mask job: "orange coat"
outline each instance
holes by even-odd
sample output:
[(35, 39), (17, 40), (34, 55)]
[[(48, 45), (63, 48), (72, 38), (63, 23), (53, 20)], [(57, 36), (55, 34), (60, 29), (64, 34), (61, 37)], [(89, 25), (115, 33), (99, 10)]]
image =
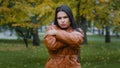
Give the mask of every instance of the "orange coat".
[(46, 46), (48, 50), (50, 57), (45, 66), (45, 68), (81, 68), (81, 65), (79, 61), (78, 60), (77, 56), (80, 50), (80, 46), (79, 46), (83, 41), (83, 35), (82, 37), (79, 33), (77, 34), (71, 32), (76, 31), (70, 27), (66, 30), (62, 30), (56, 26), (54, 25), (51, 26), (49, 26), (46, 31), (46, 32), (50, 30), (52, 29), (50, 28), (53, 28), (57, 30), (57, 34), (54, 36), (49, 35), (45, 35), (44, 40)]

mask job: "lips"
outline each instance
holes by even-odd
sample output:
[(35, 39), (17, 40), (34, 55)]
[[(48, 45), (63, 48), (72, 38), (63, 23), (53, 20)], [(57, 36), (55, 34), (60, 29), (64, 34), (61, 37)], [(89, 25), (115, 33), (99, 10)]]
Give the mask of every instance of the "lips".
[(66, 24), (61, 24), (61, 26), (66, 26)]

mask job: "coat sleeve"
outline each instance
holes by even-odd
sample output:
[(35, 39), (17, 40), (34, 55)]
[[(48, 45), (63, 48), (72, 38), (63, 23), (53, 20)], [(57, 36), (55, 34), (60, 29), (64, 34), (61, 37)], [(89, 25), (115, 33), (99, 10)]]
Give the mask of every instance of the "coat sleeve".
[(51, 50), (56, 50), (60, 48), (65, 46), (66, 45), (61, 42), (56, 40), (57, 39), (53, 36), (49, 36), (51, 35), (47, 36), (44, 38), (44, 40), (45, 44), (48, 49)]
[[(57, 49), (65, 46), (65, 44), (60, 41), (57, 40), (55, 36), (47, 35), (45, 35), (44, 40), (46, 47), (50, 50), (57, 50)], [(51, 28), (52, 27), (48, 27), (48, 30), (47, 28), (46, 32), (50, 30)]]
[(74, 45), (79, 44), (83, 42), (83, 35), (79, 32), (75, 31), (78, 33), (71, 32), (71, 33), (61, 30), (58, 30), (56, 36), (57, 39), (65, 43), (70, 45)]

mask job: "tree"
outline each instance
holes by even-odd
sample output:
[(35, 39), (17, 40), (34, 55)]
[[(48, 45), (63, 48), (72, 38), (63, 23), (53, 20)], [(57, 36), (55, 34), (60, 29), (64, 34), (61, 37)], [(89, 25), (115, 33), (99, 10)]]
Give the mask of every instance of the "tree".
[[(118, 1), (114, 1), (116, 2), (109, 0), (75, 0), (80, 2), (80, 9), (79, 7), (80, 12), (76, 14), (80, 14), (80, 19), (81, 17), (80, 22), (81, 20), (81, 26), (83, 22), (84, 26), (83, 25), (84, 29), (86, 24), (87, 26), (86, 22), (89, 21), (90, 24), (90, 21), (94, 21), (96, 23), (94, 23), (98, 29), (101, 29), (104, 25), (106, 29), (105, 43), (106, 42), (108, 42), (109, 44), (110, 40), (110, 35), (109, 30), (112, 24), (115, 24), (115, 20), (113, 21), (114, 18), (110, 18), (113, 16), (111, 16), (112, 12), (116, 11), (111, 9), (114, 9), (110, 7), (112, 7), (111, 4), (117, 2), (118, 4)], [(118, 19), (120, 18), (118, 17), (117, 17)], [(118, 6), (117, 4), (116, 6)]]
[(115, 34), (116, 32), (116, 37), (119, 38), (119, 34), (117, 33), (120, 33), (120, 11), (119, 13), (120, 9), (120, 3), (119, 5), (120, 0), (116, 0), (112, 2), (111, 2), (110, 6), (111, 4), (111, 11), (112, 9), (111, 14), (111, 19), (113, 23), (113, 30)]
[[(51, 16), (53, 13), (53, 9), (54, 3), (50, 0), (24, 0), (20, 1), (12, 0), (1, 0), (0, 3), (0, 25), (9, 24), (11, 24), (12, 27), (16, 27), (25, 28), (29, 30), (30, 29), (32, 29), (33, 38), (33, 42), (35, 42), (37, 43), (33, 43), (34, 45), (38, 45), (39, 43), (39, 39), (38, 35), (37, 28), (42, 26), (43, 25), (48, 24), (46, 23), (52, 22), (51, 17)], [(38, 42), (36, 42), (37, 40)]]

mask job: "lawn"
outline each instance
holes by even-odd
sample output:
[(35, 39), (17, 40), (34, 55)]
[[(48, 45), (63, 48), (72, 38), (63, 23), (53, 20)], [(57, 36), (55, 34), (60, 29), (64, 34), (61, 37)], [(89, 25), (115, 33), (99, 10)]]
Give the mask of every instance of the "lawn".
[[(0, 68), (44, 68), (45, 62), (47, 61), (48, 55), (47, 50), (44, 45), (43, 41), (41, 39), (41, 45), (39, 46), (32, 46), (32, 44), (30, 40), (29, 43), (29, 48), (26, 48), (25, 45), (22, 40), (2, 40), (4, 39), (0, 40)], [(114, 37), (111, 38), (111, 43), (104, 43), (104, 37), (102, 36), (88, 36), (88, 45), (82, 45), (81, 48), (81, 60), (82, 68), (119, 68), (120, 66), (120, 38), (118, 39)], [(42, 39), (42, 36), (39, 37)]]
[(104, 36), (88, 36), (88, 41), (89, 41), (88, 45), (83, 45), (81, 49), (81, 58), (82, 68), (119, 68), (120, 66), (120, 37), (119, 39), (114, 37), (111, 38), (111, 43), (105, 43), (104, 40)]

